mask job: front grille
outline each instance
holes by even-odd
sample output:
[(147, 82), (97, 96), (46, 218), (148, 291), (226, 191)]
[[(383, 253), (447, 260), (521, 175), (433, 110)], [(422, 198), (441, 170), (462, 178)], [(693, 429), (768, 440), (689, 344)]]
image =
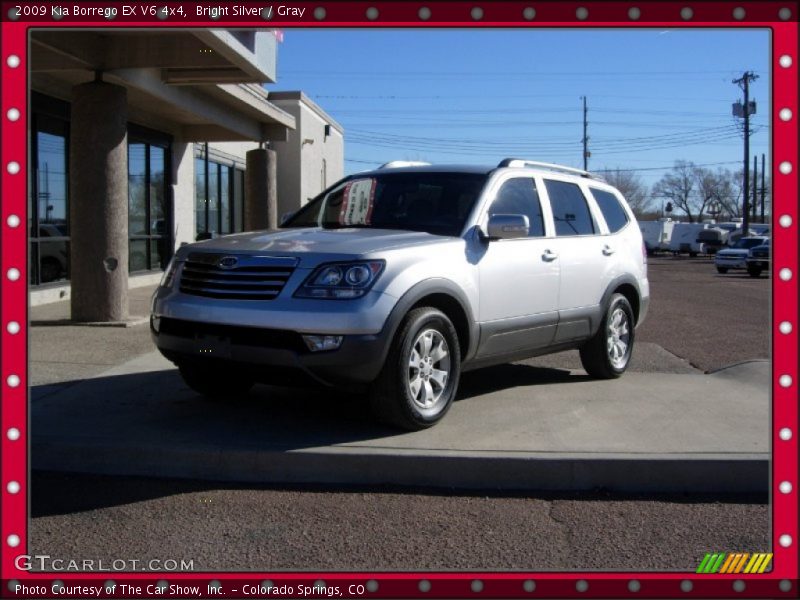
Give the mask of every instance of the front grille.
[(183, 266), (180, 281), (180, 292), (192, 295), (223, 299), (248, 300), (272, 300), (278, 296), (296, 267), (298, 259), (286, 257), (255, 256), (197, 252), (189, 254)]
[(769, 256), (769, 254), (768, 252), (764, 252), (760, 251), (758, 252), (754, 252), (753, 255), (754, 257), (761, 258), (765, 258)]

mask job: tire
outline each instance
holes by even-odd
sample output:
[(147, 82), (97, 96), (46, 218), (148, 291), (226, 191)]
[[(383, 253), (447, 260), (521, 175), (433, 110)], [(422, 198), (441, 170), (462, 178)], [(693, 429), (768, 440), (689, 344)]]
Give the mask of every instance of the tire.
[(747, 271), (750, 276), (750, 277), (757, 278), (761, 276), (762, 272), (762, 268), (760, 267), (748, 266)]
[(718, 273), (722, 274), (726, 274), (728, 272), (728, 268), (726, 267), (718, 267), (720, 266), (716, 267)]
[(185, 383), (194, 391), (209, 398), (218, 399), (232, 399), (248, 392), (254, 383), (251, 379), (243, 376), (235, 371), (227, 371), (221, 372), (215, 369), (211, 369), (207, 366), (190, 364), (178, 364), (180, 373)]
[(612, 296), (603, 319), (597, 333), (585, 344), (580, 349), (580, 357), (583, 366), (590, 376), (599, 379), (611, 379), (620, 377), (628, 367), (632, 354), (635, 337), (635, 324), (633, 311), (627, 299), (621, 294), (616, 293)]
[(451, 406), (457, 391), (461, 370), (460, 347), (458, 337), (453, 324), (445, 314), (435, 308), (423, 307), (412, 310), (405, 318), (397, 332), (382, 370), (369, 392), (369, 400), (372, 413), (379, 421), (407, 430), (421, 430), (432, 426), (442, 419)]

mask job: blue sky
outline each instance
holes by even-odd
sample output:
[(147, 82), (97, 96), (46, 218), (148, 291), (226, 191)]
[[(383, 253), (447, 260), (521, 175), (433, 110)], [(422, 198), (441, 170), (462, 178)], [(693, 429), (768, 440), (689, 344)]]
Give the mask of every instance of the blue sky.
[(654, 183), (679, 158), (735, 170), (741, 167), (743, 148), (741, 121), (731, 116), (731, 104), (743, 95), (731, 81), (749, 69), (760, 76), (751, 86), (751, 97), (759, 103), (751, 143), (751, 155), (769, 152), (770, 35), (767, 29), (694, 30), (653, 28), (624, 30), (524, 29), (287, 29), (278, 55), (278, 83), (267, 88), (277, 90), (301, 89), (317, 102), (345, 128), (345, 173), (360, 171), (393, 159), (415, 159), (438, 163), (496, 164), (503, 157), (514, 156), (581, 167), (582, 95), (588, 98), (590, 170), (608, 168), (636, 169), (646, 184)]

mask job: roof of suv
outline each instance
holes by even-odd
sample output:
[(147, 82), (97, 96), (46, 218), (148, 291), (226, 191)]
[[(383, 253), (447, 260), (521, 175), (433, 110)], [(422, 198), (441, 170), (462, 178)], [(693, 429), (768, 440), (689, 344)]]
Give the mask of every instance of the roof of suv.
[(357, 173), (358, 176), (384, 174), (390, 172), (406, 172), (429, 173), (463, 173), (480, 174), (485, 175), (497, 168), (495, 166), (454, 164), (433, 164), (429, 165), (421, 165), (380, 168)]
[(418, 173), (457, 173), (487, 175), (493, 171), (500, 169), (523, 169), (532, 170), (539, 173), (557, 173), (563, 176), (591, 179), (599, 183), (606, 183), (603, 177), (585, 171), (561, 165), (516, 159), (505, 159), (496, 166), (460, 164), (430, 164), (411, 161), (394, 161), (385, 164), (378, 168), (357, 173), (350, 176), (370, 176), (382, 174), (389, 172)]

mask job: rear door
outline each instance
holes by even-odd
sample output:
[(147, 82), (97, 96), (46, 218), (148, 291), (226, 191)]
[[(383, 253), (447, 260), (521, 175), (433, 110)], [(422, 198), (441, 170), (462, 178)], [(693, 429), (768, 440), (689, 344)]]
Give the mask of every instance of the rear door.
[(587, 197), (586, 188), (569, 179), (554, 175), (542, 177), (542, 192), (546, 194), (551, 208), (555, 234), (551, 244), (560, 265), (559, 308), (559, 323), (555, 338), (555, 342), (564, 342), (588, 337), (601, 317), (602, 308), (600, 304), (607, 285), (616, 249), (611, 246), (603, 234), (608, 233), (602, 227), (594, 202)]

